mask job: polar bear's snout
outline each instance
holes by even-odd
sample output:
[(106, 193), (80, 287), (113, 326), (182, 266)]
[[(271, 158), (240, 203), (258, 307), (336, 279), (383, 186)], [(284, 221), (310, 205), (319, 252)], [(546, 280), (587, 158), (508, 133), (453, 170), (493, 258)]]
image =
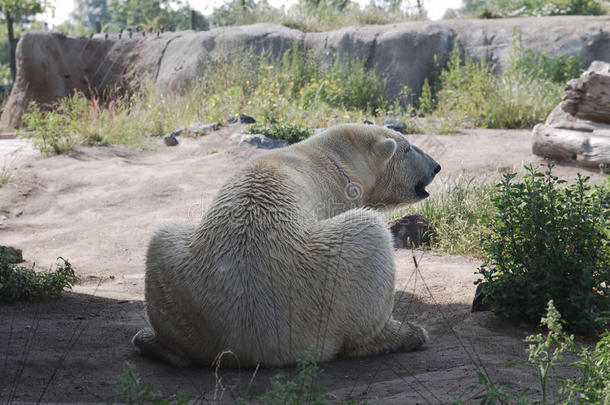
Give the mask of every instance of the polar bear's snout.
[(417, 197), (423, 199), (428, 198), (429, 194), (425, 188), (427, 186), (432, 182), (436, 174), (440, 172), (441, 168), (440, 164), (439, 164), (430, 158), (433, 163), (432, 168), (432, 172), (424, 176), (420, 181), (415, 184), (414, 190)]

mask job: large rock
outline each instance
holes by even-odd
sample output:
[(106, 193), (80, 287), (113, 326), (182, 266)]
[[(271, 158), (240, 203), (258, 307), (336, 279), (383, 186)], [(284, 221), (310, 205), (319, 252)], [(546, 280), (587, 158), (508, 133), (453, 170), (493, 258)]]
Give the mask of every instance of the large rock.
[(520, 31), (524, 47), (551, 55), (581, 55), (587, 64), (595, 60), (610, 61), (610, 22), (604, 17), (573, 17), (524, 18), (497, 20), (451, 20), (436, 22), (408, 22), (397, 24), (349, 27), (326, 33), (305, 33), (274, 24), (258, 24), (250, 26), (219, 28), (204, 32), (187, 31), (142, 37), (138, 34), (131, 39), (112, 35), (106, 40), (101, 34), (91, 38), (70, 38), (56, 33), (40, 32), (29, 32), (23, 35), (17, 49), (18, 73), (16, 82), (2, 117), (2, 129), (9, 130), (19, 125), (21, 116), (29, 101), (34, 100), (44, 104), (51, 103), (73, 91), (92, 92), (103, 95), (118, 87), (138, 91), (151, 80), (162, 93), (181, 89), (191, 80), (205, 74), (202, 62), (212, 54), (242, 47), (251, 47), (257, 52), (277, 57), (296, 44), (301, 48), (313, 52), (327, 64), (336, 57), (359, 57), (370, 67), (388, 76), (387, 96), (394, 97), (407, 85), (412, 91), (419, 92), (425, 78), (432, 76), (435, 56), (444, 64), (456, 41), (461, 51), (473, 58), (484, 60), (494, 65), (501, 72), (507, 65), (515, 31)]
[[(610, 167), (610, 121), (603, 113), (610, 105), (607, 99), (610, 92), (610, 64), (602, 62), (594, 61), (586, 72), (582, 74), (580, 78), (570, 81), (566, 87), (566, 95), (563, 102), (554, 109), (545, 122), (534, 127), (532, 150), (534, 154), (562, 161), (570, 161), (586, 167)], [(596, 122), (588, 119), (595, 119), (603, 122)]]

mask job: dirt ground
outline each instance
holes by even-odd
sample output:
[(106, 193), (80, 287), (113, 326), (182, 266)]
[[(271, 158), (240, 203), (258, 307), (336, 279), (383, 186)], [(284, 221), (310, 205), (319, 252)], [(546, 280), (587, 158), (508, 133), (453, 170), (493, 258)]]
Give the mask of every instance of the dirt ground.
[[(144, 151), (118, 147), (84, 148), (64, 155), (41, 159), (24, 140), (0, 140), (0, 160), (17, 167), (11, 182), (0, 189), (0, 244), (23, 248), (24, 258), (39, 270), (50, 268), (59, 255), (70, 260), (82, 281), (61, 299), (36, 303), (0, 303), (0, 401), (10, 403), (34, 402), (101, 403), (112, 401), (125, 360), (134, 363), (143, 381), (168, 394), (189, 392), (201, 402), (231, 402), (238, 394), (263, 392), (277, 369), (258, 370), (254, 379), (252, 370), (213, 370), (205, 368), (178, 369), (140, 357), (130, 344), (131, 337), (147, 323), (143, 312), (144, 256), (149, 235), (158, 224), (171, 219), (198, 221), (223, 181), (252, 155), (263, 152), (232, 145), (228, 138), (242, 127), (234, 125), (198, 139), (182, 139), (178, 147)], [(432, 339), (424, 350), (351, 360), (342, 359), (324, 364), (323, 382), (336, 401), (355, 399), (384, 404), (446, 403), (456, 398), (469, 402), (476, 392), (467, 389), (476, 382), (478, 370), (495, 382), (512, 381), (524, 386), (534, 385), (528, 367), (505, 368), (507, 362), (524, 359), (524, 337), (533, 331), (499, 322), (491, 313), (470, 313), (478, 261), (467, 257), (438, 255), (429, 252), (397, 250), (396, 319), (416, 322), (426, 327)], [(442, 136), (420, 135), (409, 137), (430, 154), (444, 167), (429, 190), (432, 194), (461, 173), (487, 181), (530, 162), (539, 163), (544, 160), (531, 154), (531, 131), (474, 130), (461, 135)], [(563, 165), (554, 170), (559, 177), (574, 178), (579, 171), (598, 181), (604, 178), (595, 171)], [(418, 258), (419, 272), (414, 271), (413, 254)]]

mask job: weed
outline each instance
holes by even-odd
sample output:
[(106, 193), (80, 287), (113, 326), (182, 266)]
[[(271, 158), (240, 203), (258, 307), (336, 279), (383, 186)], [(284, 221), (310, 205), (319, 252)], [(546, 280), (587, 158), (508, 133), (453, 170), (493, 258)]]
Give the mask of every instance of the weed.
[(300, 125), (290, 124), (271, 124), (257, 123), (249, 126), (247, 132), (251, 134), (261, 134), (267, 137), (275, 139), (282, 139), (288, 141), (289, 144), (296, 143), (306, 139), (315, 133), (312, 129)]
[(142, 383), (140, 377), (136, 371), (135, 366), (126, 360), (123, 364), (123, 374), (119, 377), (117, 381), (119, 388), (119, 392), (114, 403), (133, 405), (147, 404), (160, 405), (179, 405), (188, 404), (190, 400), (190, 394), (176, 396), (166, 397), (159, 391), (154, 391), (153, 387), (147, 384)]
[(430, 105), (437, 105), (434, 116), (442, 117), (446, 120), (450, 117), (449, 122), (459, 123), (463, 126), (474, 126), (488, 128), (528, 128), (544, 120), (560, 100), (563, 86), (538, 77), (534, 77), (516, 69), (508, 69), (506, 74), (498, 78), (493, 73), (492, 69), (483, 62), (476, 62), (467, 57), (462, 58), (456, 44), (451, 55), (446, 69), (442, 70), (439, 79), (439, 89), (436, 95), (422, 94), (425, 98), (420, 101), (420, 114), (430, 110)]
[(271, 377), (270, 388), (262, 397), (265, 404), (272, 405), (325, 404), (329, 399), (329, 395), (318, 382), (322, 372), (317, 363), (319, 359), (319, 355), (314, 349), (305, 354), (304, 358), (297, 362), (297, 374), (294, 379), (289, 378), (284, 372)]
[(567, 380), (564, 389), (568, 394), (568, 399), (583, 404), (606, 404), (610, 403), (610, 369), (610, 332), (607, 331), (602, 334), (593, 351), (586, 347), (581, 347), (579, 355), (579, 360), (573, 363), (582, 373), (580, 377)]
[(59, 297), (65, 288), (70, 289), (78, 280), (69, 262), (62, 258), (57, 258), (64, 263), (57, 265), (56, 271), (44, 272), (37, 272), (28, 268), (12, 264), (5, 248), (0, 249), (0, 301), (35, 300), (33, 299), (52, 298)]
[(507, 174), (497, 186), (497, 194), (491, 199), (496, 209), (490, 224), (491, 232), (484, 240), (483, 249), (487, 257), (478, 272), (481, 276), (477, 283), (485, 281), (484, 292), (495, 313), (503, 318), (534, 323), (539, 320), (547, 302), (552, 299), (564, 317), (569, 328), (578, 332), (589, 333), (604, 327), (604, 323), (597, 320), (610, 306), (610, 211), (610, 184), (592, 186), (587, 183), (588, 178), (579, 175), (575, 183), (565, 186), (565, 182), (552, 175), (552, 167), (549, 163), (544, 174), (531, 165), (525, 167), (527, 172), (522, 181), (514, 182), (515, 174)]
[(531, 49), (527, 49), (523, 48), (521, 34), (520, 32), (516, 32), (513, 38), (513, 44), (509, 60), (510, 61), (508, 70), (509, 75), (513, 75), (517, 72), (521, 72), (526, 76), (533, 79), (549, 81), (563, 85), (570, 79), (578, 77), (582, 73), (585, 68), (585, 63), (581, 56), (570, 56), (560, 55), (553, 58), (546, 54), (537, 54)]
[(6, 159), (0, 168), (0, 188), (7, 184), (11, 181), (12, 177), (11, 169), (11, 165), (9, 161), (7, 160)]
[[(478, 374), (479, 384), (468, 388), (469, 392), (482, 387), (482, 393), (474, 397), (481, 404), (524, 404), (535, 403), (544, 405), (559, 403), (566, 403), (607, 404), (610, 399), (610, 382), (608, 378), (610, 371), (610, 334), (607, 330), (601, 337), (594, 350), (590, 351), (587, 347), (578, 347), (575, 343), (573, 335), (569, 335), (563, 330), (561, 316), (552, 299), (547, 303), (545, 315), (541, 319), (540, 326), (548, 330), (546, 335), (541, 333), (527, 336), (525, 340), (529, 345), (526, 350), (527, 360), (508, 364), (508, 368), (518, 364), (526, 364), (534, 370), (533, 374), (537, 379), (541, 396), (540, 401), (533, 401), (527, 397), (530, 391), (529, 387), (519, 390), (517, 385), (512, 383), (502, 383), (492, 384), (482, 373)], [(554, 376), (554, 367), (564, 363), (564, 355), (569, 352), (576, 353), (579, 359), (570, 365), (580, 368), (582, 376), (574, 380)], [(552, 380), (562, 384), (551, 384)], [(459, 400), (453, 404), (460, 404)]]

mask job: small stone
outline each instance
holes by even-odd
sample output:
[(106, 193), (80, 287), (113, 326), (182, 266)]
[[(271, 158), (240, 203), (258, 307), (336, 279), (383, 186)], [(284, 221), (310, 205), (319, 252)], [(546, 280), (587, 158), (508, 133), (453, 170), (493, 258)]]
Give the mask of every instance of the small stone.
[(249, 146), (254, 147), (258, 149), (274, 149), (284, 147), (288, 145), (288, 143), (286, 140), (276, 139), (269, 138), (263, 135), (255, 134), (235, 134), (231, 136), (231, 141), (241, 146)]
[(204, 135), (210, 132), (216, 131), (219, 127), (218, 123), (209, 123), (197, 122), (188, 126), (188, 130), (189, 134), (195, 136)]
[(243, 124), (248, 124), (255, 123), (256, 121), (254, 118), (244, 114), (240, 114), (239, 117), (239, 122)]
[(23, 262), (22, 250), (13, 247), (0, 245), (0, 255), (5, 255), (9, 262), (10, 263), (19, 263)]
[(373, 125), (375, 124), (371, 121), (367, 119), (364, 119), (363, 122), (364, 124), (369, 125)]
[(171, 133), (164, 135), (163, 139), (164, 143), (168, 146), (175, 146), (179, 144), (179, 142), (175, 135), (174, 135)]
[(394, 248), (415, 248), (421, 246), (423, 233), (428, 229), (428, 222), (421, 214), (408, 214), (400, 218), (392, 221), (388, 224), (394, 240)]
[(384, 126), (395, 131), (399, 132), (404, 133), (406, 129), (406, 123), (403, 122), (395, 119), (386, 119), (384, 123)]

